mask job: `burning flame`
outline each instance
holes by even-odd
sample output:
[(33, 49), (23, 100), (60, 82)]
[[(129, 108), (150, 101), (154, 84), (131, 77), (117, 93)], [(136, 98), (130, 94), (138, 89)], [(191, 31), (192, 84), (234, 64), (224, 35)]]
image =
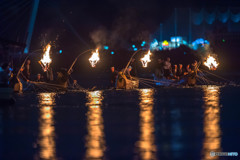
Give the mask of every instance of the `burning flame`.
[(150, 57), (151, 54), (150, 49), (147, 54), (142, 58), (141, 59), (141, 60), (143, 67), (147, 67), (148, 62), (151, 62)]
[(92, 67), (95, 67), (98, 61), (100, 60), (99, 55), (98, 49), (96, 49), (96, 51), (92, 53), (92, 55), (89, 59), (89, 61)]
[(40, 60), (40, 64), (41, 64), (44, 70), (45, 71), (46, 71), (52, 61), (52, 59), (50, 57), (50, 52), (51, 46), (49, 43), (45, 48), (44, 50), (45, 52), (42, 59)]
[(217, 63), (216, 59), (212, 56), (209, 55), (207, 59), (204, 63), (204, 65), (208, 67), (210, 71), (211, 70), (216, 70), (219, 64), (220, 63)]

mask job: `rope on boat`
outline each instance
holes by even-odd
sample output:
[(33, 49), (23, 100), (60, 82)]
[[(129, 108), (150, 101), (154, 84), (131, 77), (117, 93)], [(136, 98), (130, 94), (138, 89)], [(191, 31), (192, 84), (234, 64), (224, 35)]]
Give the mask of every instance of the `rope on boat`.
[(203, 69), (201, 70), (216, 77), (229, 82), (233, 82), (229, 80), (217, 75)]
[(144, 78), (138, 78), (142, 80), (150, 81), (158, 83), (160, 82), (161, 83), (166, 83), (164, 84), (170, 83), (174, 83), (172, 82), (165, 82), (160, 80), (156, 80)]
[(139, 82), (153, 89), (153, 88), (155, 88), (150, 85), (144, 82), (140, 81)]

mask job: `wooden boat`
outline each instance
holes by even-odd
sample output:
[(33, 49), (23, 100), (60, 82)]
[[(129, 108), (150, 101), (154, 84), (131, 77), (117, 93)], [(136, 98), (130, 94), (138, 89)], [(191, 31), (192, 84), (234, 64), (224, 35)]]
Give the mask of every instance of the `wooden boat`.
[(116, 89), (128, 89), (126, 90), (131, 89), (135, 89), (139, 87), (139, 80), (136, 78), (132, 79), (128, 79), (122, 72), (119, 72), (116, 83)]
[(183, 78), (179, 80), (168, 79), (164, 77), (160, 78), (157, 78), (154, 74), (154, 81), (157, 86), (171, 86), (182, 85), (186, 83), (187, 83), (187, 79), (185, 78)]
[(66, 70), (62, 70), (58, 72), (57, 71), (57, 76), (56, 81), (42, 82), (30, 81), (26, 81), (26, 77), (25, 80), (23, 78), (19, 77), (19, 79), (21, 82), (23, 87), (23, 91), (41, 91), (53, 92), (66, 91), (68, 87), (68, 83), (69, 75)]

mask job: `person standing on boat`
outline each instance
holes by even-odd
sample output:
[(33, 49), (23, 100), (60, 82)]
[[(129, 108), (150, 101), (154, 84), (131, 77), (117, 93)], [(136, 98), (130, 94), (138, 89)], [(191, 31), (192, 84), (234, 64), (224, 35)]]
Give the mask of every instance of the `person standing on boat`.
[(172, 74), (171, 69), (172, 71), (171, 66), (170, 58), (168, 56), (165, 62), (164, 63), (164, 67), (163, 65), (164, 71), (164, 76), (168, 79), (172, 78), (171, 77), (171, 72)]
[(183, 65), (181, 64), (179, 64), (179, 67), (177, 71), (177, 76), (180, 78), (178, 79), (182, 79), (184, 75)]
[(125, 74), (128, 79), (132, 79), (131, 73), (132, 69), (132, 67), (130, 65), (127, 69)]
[(174, 79), (178, 79), (177, 73), (178, 69), (177, 65), (175, 64), (173, 68), (172, 73)]
[(191, 69), (189, 66), (188, 73), (188, 78), (187, 82), (189, 86), (195, 86), (196, 82), (197, 73), (198, 69), (198, 64), (196, 60), (195, 60), (193, 64), (192, 62)]
[(44, 72), (45, 76), (45, 81), (48, 82), (52, 82), (54, 80), (53, 76), (53, 72), (51, 67), (48, 67), (46, 71)]
[(76, 81), (74, 78), (73, 83), (70, 87), (71, 89), (78, 90), (83, 90), (83, 88), (77, 83), (77, 79)]
[(28, 81), (30, 80), (31, 72), (31, 65), (30, 67), (31, 62), (30, 59), (27, 59), (26, 63), (23, 69), (22, 68), (22, 73), (25, 80)]
[(131, 71), (132, 69), (131, 74), (132, 72), (132, 76), (136, 77), (137, 75), (137, 64), (135, 59), (133, 58), (130, 63), (131, 68), (132, 67)]
[(9, 67), (8, 63), (3, 63), (3, 64), (0, 68), (0, 87), (8, 87), (9, 85), (9, 77), (10, 79), (9, 72)]
[(110, 79), (111, 87), (115, 87), (116, 80), (118, 75), (118, 71), (116, 71), (114, 66), (112, 66), (111, 69), (111, 75)]
[(155, 71), (155, 76), (160, 79), (163, 77), (163, 73), (164, 73), (163, 69), (164, 63), (162, 59), (160, 57), (157, 61), (157, 65)]

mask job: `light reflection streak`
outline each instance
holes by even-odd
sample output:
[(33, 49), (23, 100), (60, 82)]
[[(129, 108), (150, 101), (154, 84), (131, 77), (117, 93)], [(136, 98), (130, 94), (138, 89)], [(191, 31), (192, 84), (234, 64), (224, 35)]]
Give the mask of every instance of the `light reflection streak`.
[(39, 155), (40, 159), (48, 160), (50, 159), (52, 160), (57, 159), (56, 156), (56, 151), (55, 136), (54, 117), (54, 111), (52, 107), (55, 105), (55, 97), (56, 93), (40, 93), (39, 96), (39, 102), (40, 106), (39, 110), (40, 110), (39, 122), (39, 126), (38, 143), (40, 147), (40, 150)]
[(155, 144), (154, 127), (154, 120), (153, 107), (154, 103), (153, 99), (154, 91), (153, 89), (141, 89), (140, 92), (140, 135), (139, 140), (136, 144), (136, 148), (138, 153), (140, 157), (140, 159), (147, 160), (152, 159), (156, 159), (156, 151), (157, 149)]
[(219, 86), (208, 86), (204, 88), (204, 103), (205, 101), (204, 108), (204, 116), (203, 129), (205, 137), (204, 136), (202, 152), (204, 160), (206, 159), (211, 160), (217, 160), (220, 158), (217, 156), (210, 156), (210, 151), (217, 152), (221, 152), (221, 130), (219, 122), (220, 120), (220, 114), (219, 95), (220, 90)]
[(92, 91), (87, 93), (88, 104), (87, 102), (88, 109), (87, 116), (87, 127), (88, 133), (86, 137), (86, 145), (85, 143), (86, 148), (85, 159), (104, 159), (104, 153), (106, 149), (105, 143), (104, 132), (104, 128), (102, 115), (102, 111), (101, 107), (103, 98), (102, 95), (102, 91)]

